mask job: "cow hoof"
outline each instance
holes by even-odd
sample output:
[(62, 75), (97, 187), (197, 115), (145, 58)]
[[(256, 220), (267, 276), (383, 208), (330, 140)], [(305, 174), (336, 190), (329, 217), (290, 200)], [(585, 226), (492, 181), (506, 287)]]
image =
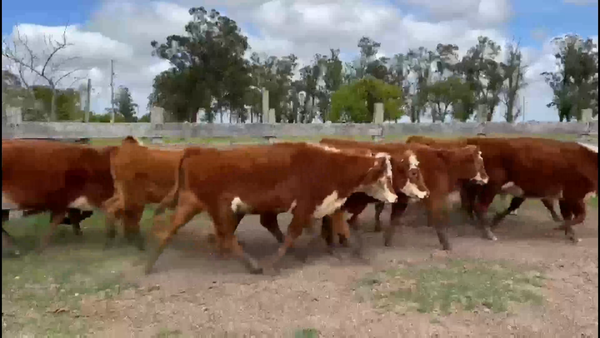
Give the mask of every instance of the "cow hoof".
[(577, 243), (581, 242), (581, 239), (576, 237), (569, 237), (569, 239), (573, 244), (577, 244)]
[(491, 230), (487, 229), (484, 231), (483, 237), (486, 239), (493, 241), (497, 241), (497, 237), (493, 234)]
[(382, 231), (382, 228), (380, 223), (378, 222), (377, 222), (374, 228), (374, 232), (376, 232), (377, 233)]

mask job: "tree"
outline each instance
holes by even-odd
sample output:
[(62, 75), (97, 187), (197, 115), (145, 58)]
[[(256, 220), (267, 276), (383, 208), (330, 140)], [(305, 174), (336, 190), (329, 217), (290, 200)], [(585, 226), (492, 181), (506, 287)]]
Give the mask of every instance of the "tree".
[(579, 36), (574, 34), (570, 34), (562, 37), (558, 37), (552, 40), (558, 51), (555, 55), (558, 68), (556, 72), (544, 72), (540, 74), (545, 76), (547, 82), (553, 90), (554, 96), (553, 100), (546, 106), (550, 107), (555, 106), (558, 111), (560, 121), (570, 121), (572, 118), (581, 119), (581, 109), (594, 108), (595, 95), (598, 89), (597, 75), (598, 73), (598, 54), (595, 45), (591, 39), (584, 40)]
[(116, 109), (124, 118), (125, 122), (137, 122), (136, 112), (137, 104), (133, 102), (129, 88), (121, 86), (117, 94), (116, 102)]
[(388, 84), (381, 80), (370, 78), (366, 78), (347, 85), (343, 86), (332, 95), (332, 107), (330, 117), (332, 122), (341, 122), (370, 123), (373, 121), (374, 109), (374, 103), (381, 102), (384, 104), (384, 120), (395, 120), (401, 117), (402, 113), (402, 91), (399, 87)]
[(526, 66), (522, 64), (522, 55), (518, 43), (512, 43), (507, 46), (507, 58), (505, 63), (501, 63), (501, 66), (504, 78), (504, 84), (501, 93), (502, 100), (506, 107), (505, 120), (510, 123), (514, 122), (519, 116), (521, 112), (520, 110), (515, 112), (516, 105), (518, 97), (518, 92), (526, 86), (524, 79), (524, 74)]
[(433, 122), (444, 122), (448, 114), (451, 114), (450, 107), (454, 109), (456, 104), (466, 97), (464, 92), (469, 90), (468, 86), (458, 77), (452, 76), (429, 85), (427, 92), (428, 96), (428, 101), (433, 105), (431, 115)]
[[(67, 42), (66, 31), (66, 26), (60, 40), (55, 40), (50, 36), (44, 37), (45, 49), (42, 53), (36, 54), (28, 43), (27, 37), (22, 37), (17, 27), (16, 31), (16, 35), (10, 43), (3, 39), (2, 56), (14, 63), (20, 77), (21, 82), (29, 91), (33, 85), (27, 81), (28, 76), (25, 74), (32, 75), (36, 79), (41, 79), (46, 82), (51, 91), (50, 120), (54, 122), (57, 118), (56, 111), (57, 105), (56, 101), (57, 97), (57, 90), (62, 80), (63, 80), (81, 69), (72, 69), (67, 71), (63, 69), (67, 64), (78, 58), (76, 57), (65, 58), (59, 59), (60, 53), (74, 44)], [(81, 78), (75, 78), (76, 81)], [(67, 88), (72, 86), (73, 82)]]
[(217, 112), (223, 120), (224, 108), (239, 110), (242, 103), (242, 99), (247, 85), (250, 81), (249, 66), (243, 57), (248, 47), (247, 37), (242, 34), (236, 22), (214, 10), (208, 12), (202, 7), (195, 7), (188, 10), (193, 19), (185, 26), (185, 35), (170, 35), (162, 45), (152, 40), (153, 55), (170, 61), (172, 68), (158, 75), (154, 80), (153, 91), (149, 99), (150, 104), (162, 106), (178, 121), (186, 120), (194, 122), (199, 108), (204, 108), (206, 122), (212, 122)]
[(420, 47), (416, 50), (410, 49), (406, 56), (409, 70), (417, 76), (416, 83), (413, 84), (415, 89), (414, 93), (410, 93), (409, 102), (410, 100), (410, 116), (411, 122), (420, 122), (420, 117), (425, 110), (427, 103), (427, 92), (431, 74), (431, 65), (437, 58), (436, 54), (423, 47)]

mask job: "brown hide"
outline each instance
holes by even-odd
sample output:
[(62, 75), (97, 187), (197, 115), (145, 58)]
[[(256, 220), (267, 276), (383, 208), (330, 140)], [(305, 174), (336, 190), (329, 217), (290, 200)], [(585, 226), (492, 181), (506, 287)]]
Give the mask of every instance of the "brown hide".
[(108, 147), (97, 149), (84, 145), (38, 140), (2, 140), (2, 181), (3, 199), (15, 204), (21, 209), (25, 209), (52, 212), (52, 223), (51, 230), (42, 242), (41, 248), (45, 247), (51, 235), (57, 226), (62, 222), (70, 204), (82, 197), (86, 199), (90, 207), (101, 208), (104, 201), (113, 195), (113, 182), (110, 171), (110, 154), (116, 147)]
[[(489, 183), (479, 189), (471, 189), (469, 199), (471, 203), (477, 197), (478, 201), (475, 205), (475, 212), (482, 222), (485, 236), (491, 239), (495, 239), (483, 217), (496, 194), (500, 193), (510, 182), (513, 186), (509, 192), (518, 196), (522, 201), (526, 198), (545, 198), (544, 204), (553, 212), (551, 205), (551, 199), (559, 199), (562, 215), (569, 215), (560, 229), (564, 230), (571, 240), (578, 242), (571, 227), (585, 220), (585, 205), (583, 201), (586, 194), (597, 191), (598, 157), (597, 153), (577, 143), (527, 137), (518, 138), (470, 138), (457, 140), (461, 144), (466, 143), (480, 146), (486, 169), (490, 177)], [(412, 137), (408, 140), (443, 147), (452, 147), (451, 141), (440, 142), (434, 139)], [(510, 211), (510, 209), (496, 216), (493, 224), (497, 225)], [(511, 201), (511, 208), (516, 209), (520, 203), (515, 207)]]
[[(271, 145), (250, 146), (224, 150), (196, 148), (185, 149), (180, 165), (174, 194), (170, 194), (177, 202), (177, 207), (172, 219), (170, 232), (165, 235), (146, 269), (150, 270), (171, 236), (197, 213), (206, 210), (213, 220), (219, 244), (247, 263), (252, 272), (262, 271), (254, 259), (245, 253), (235, 238), (234, 231), (243, 214), (266, 214), (290, 211), (294, 216), (283, 244), (271, 263), (280, 259), (301, 233), (304, 226), (315, 217), (319, 218), (332, 213), (342, 205), (344, 200), (360, 187), (374, 184), (387, 176), (389, 162), (384, 158), (361, 155), (304, 143), (280, 143)], [(321, 204), (329, 204), (328, 208), (321, 209)]]

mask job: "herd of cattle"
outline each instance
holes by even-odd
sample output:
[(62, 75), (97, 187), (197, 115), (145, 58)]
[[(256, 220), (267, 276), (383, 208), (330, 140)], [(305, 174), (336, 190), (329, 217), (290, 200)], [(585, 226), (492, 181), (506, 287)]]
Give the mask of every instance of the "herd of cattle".
[[(484, 238), (496, 240), (492, 230), (505, 216), (519, 208), (526, 198), (541, 199), (555, 221), (563, 223), (555, 229), (564, 231), (570, 240), (578, 242), (572, 227), (583, 222), (586, 215), (586, 199), (598, 191), (598, 148), (581, 143), (532, 138), (466, 138), (443, 140), (411, 135), (405, 143), (377, 143), (324, 138), (318, 143), (278, 143), (267, 145), (253, 145), (222, 149), (196, 147), (174, 150), (150, 148), (129, 135), (119, 146), (95, 147), (51, 141), (14, 139), (2, 141), (2, 201), (28, 213), (51, 212), (51, 229), (40, 244), (40, 250), (46, 246), (58, 225), (71, 223), (76, 234), (81, 235), (79, 222), (98, 209), (106, 214), (107, 246), (115, 239), (117, 221), (122, 223), (124, 236), (143, 250), (145, 246), (139, 223), (146, 204), (157, 204), (154, 226), (149, 237), (157, 240), (145, 270), (150, 271), (171, 237), (197, 214), (206, 211), (212, 219), (219, 250), (231, 253), (245, 263), (251, 272), (258, 273), (270, 268), (289, 250), (305, 228), (310, 228), (314, 219), (322, 219), (321, 236), (332, 251), (336, 241), (344, 245), (352, 234), (360, 245), (357, 218), (369, 204), (376, 204), (376, 231), (382, 231), (379, 219), (385, 203), (392, 204), (390, 224), (384, 230), (384, 244), (389, 247), (402, 215), (410, 203), (421, 200), (428, 213), (428, 226), (434, 227), (443, 250), (452, 249), (447, 233), (448, 199), (455, 193), (460, 193), (462, 209), (479, 224)], [(282, 244), (273, 256), (260, 264), (245, 252), (235, 236), (237, 227), (245, 214), (260, 214), (260, 223)], [(497, 194), (514, 196), (508, 209), (495, 215), (490, 223), (486, 217), (488, 208)], [(289, 211), (293, 216), (285, 236), (279, 228), (276, 215)], [(3, 227), (3, 251), (15, 243)], [(174, 209), (170, 222), (162, 220), (166, 208)], [(558, 200), (562, 219), (553, 211), (554, 200)], [(3, 222), (8, 219), (8, 211), (3, 209)], [(344, 212), (352, 215), (346, 223)]]

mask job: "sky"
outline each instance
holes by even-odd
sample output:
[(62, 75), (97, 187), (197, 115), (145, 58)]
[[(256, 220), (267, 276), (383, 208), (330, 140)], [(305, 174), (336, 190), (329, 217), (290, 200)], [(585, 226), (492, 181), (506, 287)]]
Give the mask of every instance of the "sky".
[[(2, 38), (10, 42), (18, 35), (25, 37), (36, 53), (45, 53), (44, 37), (59, 39), (68, 24), (66, 36), (70, 46), (60, 52), (57, 61), (68, 60), (62, 70), (79, 70), (61, 82), (62, 86), (80, 86), (89, 77), (92, 82), (92, 110), (98, 113), (110, 106), (110, 60), (114, 59), (115, 87), (124, 86), (129, 88), (136, 103), (140, 106), (139, 115), (145, 114), (153, 79), (158, 74), (168, 68), (168, 63), (152, 56), (150, 43), (153, 39), (162, 42), (170, 34), (182, 34), (186, 23), (190, 20), (188, 9), (193, 6), (215, 8), (236, 21), (249, 40), (252, 51), (278, 56), (294, 53), (302, 64), (309, 63), (315, 53), (327, 54), (330, 48), (339, 48), (346, 62), (358, 54), (357, 41), (365, 35), (381, 43), (380, 55), (390, 56), (423, 46), (433, 50), (438, 43), (453, 43), (459, 46), (460, 56), (476, 43), (478, 35), (486, 35), (504, 47), (511, 40), (520, 41), (527, 69), (525, 76), (528, 84), (522, 94), (525, 98), (525, 120), (552, 121), (558, 120), (556, 110), (545, 105), (552, 100), (552, 92), (539, 73), (556, 69), (551, 38), (573, 32), (585, 38), (593, 38), (597, 43), (598, 29), (598, 0), (532, 0), (522, 1), (500, 0), (288, 0), (209, 0), (205, 1), (191, 0), (158, 1), (142, 0), (44, 0), (3, 0), (2, 5)], [(494, 120), (502, 120), (503, 109), (499, 108)], [(3, 68), (8, 63), (3, 59)]]

